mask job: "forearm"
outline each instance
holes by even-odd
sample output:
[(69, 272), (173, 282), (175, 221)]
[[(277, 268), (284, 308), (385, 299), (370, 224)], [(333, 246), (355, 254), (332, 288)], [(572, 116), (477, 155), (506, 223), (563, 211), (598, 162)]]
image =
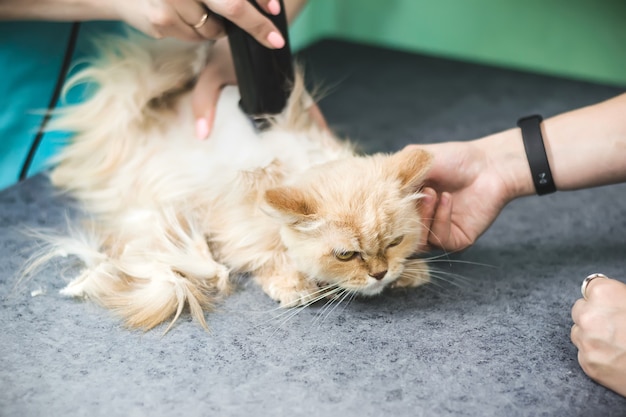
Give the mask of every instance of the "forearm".
[(626, 93), (598, 104), (576, 110), (548, 119), (544, 124), (544, 139), (553, 176), (558, 190), (572, 190), (616, 183), (626, 181)]
[(58, 21), (111, 20), (116, 18), (111, 8), (107, 6), (108, 1), (100, 2), (96, 0), (0, 0), (0, 20), (35, 20)]
[[(113, 20), (120, 18), (115, 12), (113, 7), (108, 7), (112, 2), (109, 0), (104, 1), (94, 0), (0, 0), (0, 20), (35, 20), (58, 21)], [(288, 22), (292, 23), (306, 4), (306, 0), (284, 0), (284, 4)]]
[[(544, 142), (551, 170), (557, 189), (562, 191), (593, 187), (626, 181), (626, 93), (604, 102), (565, 113), (545, 120), (542, 124)], [(514, 128), (474, 141), (487, 157), (490, 165), (507, 184), (508, 200), (523, 196), (536, 194), (524, 148), (520, 128)]]

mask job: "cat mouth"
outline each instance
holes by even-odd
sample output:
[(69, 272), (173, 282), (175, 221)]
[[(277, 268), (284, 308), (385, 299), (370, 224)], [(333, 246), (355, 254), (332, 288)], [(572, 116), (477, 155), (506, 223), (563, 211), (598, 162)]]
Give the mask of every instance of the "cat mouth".
[(377, 281), (377, 282), (364, 287), (362, 289), (358, 290), (358, 293), (367, 296), (374, 296), (379, 294), (387, 287), (387, 283), (383, 283), (382, 281)]

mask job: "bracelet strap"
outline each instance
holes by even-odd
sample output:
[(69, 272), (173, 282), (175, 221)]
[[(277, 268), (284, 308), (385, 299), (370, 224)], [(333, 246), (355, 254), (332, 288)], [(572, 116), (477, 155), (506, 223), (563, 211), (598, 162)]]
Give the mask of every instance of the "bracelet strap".
[(556, 187), (554, 183), (546, 153), (540, 124), (543, 120), (541, 116), (537, 115), (533, 115), (519, 119), (517, 125), (521, 130), (524, 145), (531, 172), (532, 177), (535, 188), (538, 195), (542, 195), (552, 193), (556, 191)]

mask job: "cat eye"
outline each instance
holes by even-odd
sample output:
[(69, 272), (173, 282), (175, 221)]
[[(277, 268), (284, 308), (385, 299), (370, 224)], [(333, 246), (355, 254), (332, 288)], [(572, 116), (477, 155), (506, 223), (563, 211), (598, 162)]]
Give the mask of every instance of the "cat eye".
[(334, 254), (337, 259), (341, 261), (348, 261), (354, 258), (357, 254), (357, 252), (353, 251), (346, 251), (342, 252), (337, 252)]
[(388, 245), (388, 249), (390, 247), (393, 247), (399, 245), (403, 240), (403, 236), (400, 236), (396, 238)]

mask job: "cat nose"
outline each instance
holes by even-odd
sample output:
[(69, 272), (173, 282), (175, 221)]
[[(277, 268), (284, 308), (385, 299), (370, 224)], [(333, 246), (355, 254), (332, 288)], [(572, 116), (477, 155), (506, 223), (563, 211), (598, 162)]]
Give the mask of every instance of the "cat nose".
[(382, 280), (387, 273), (387, 270), (386, 270), (375, 273), (370, 273), (369, 275), (377, 280)]

